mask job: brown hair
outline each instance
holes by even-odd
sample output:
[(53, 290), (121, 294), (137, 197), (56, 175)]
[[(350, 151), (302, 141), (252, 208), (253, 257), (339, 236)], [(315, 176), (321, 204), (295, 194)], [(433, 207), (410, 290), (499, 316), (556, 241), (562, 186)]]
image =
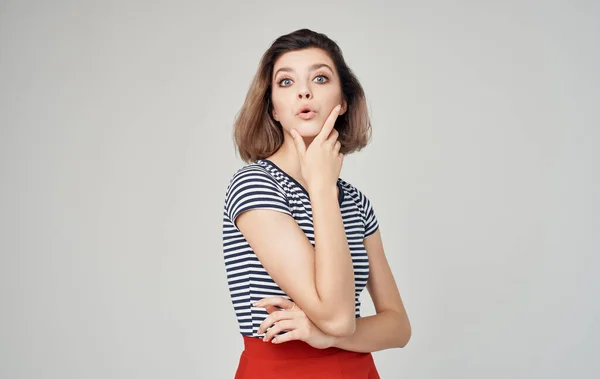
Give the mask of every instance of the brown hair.
[(341, 144), (340, 152), (346, 154), (359, 151), (367, 145), (371, 137), (371, 124), (364, 91), (357, 78), (345, 62), (342, 52), (338, 45), (324, 34), (315, 32), (308, 29), (301, 29), (276, 39), (262, 57), (259, 66), (248, 91), (245, 101), (235, 121), (234, 128), (234, 139), (241, 157), (245, 162), (253, 162), (259, 159), (263, 159), (275, 153), (281, 146), (284, 140), (282, 125), (272, 117), (271, 91), (271, 79), (275, 62), (280, 56), (287, 52), (314, 47), (322, 49), (329, 55), (333, 62), (340, 78), (342, 95), (347, 102), (347, 111), (336, 119), (335, 127), (339, 133), (338, 139)]

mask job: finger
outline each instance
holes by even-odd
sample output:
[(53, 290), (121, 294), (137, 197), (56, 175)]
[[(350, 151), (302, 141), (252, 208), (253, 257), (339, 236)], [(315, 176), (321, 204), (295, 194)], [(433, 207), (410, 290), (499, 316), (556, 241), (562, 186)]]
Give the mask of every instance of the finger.
[(340, 109), (339, 105), (334, 108), (325, 122), (322, 129), (315, 139), (319, 139), (323, 141), (327, 140), (329, 137), (331, 133), (334, 128), (335, 122), (339, 114)]
[(281, 310), (275, 306), (272, 306), (268, 305), (270, 306), (265, 306), (266, 311), (270, 314), (274, 312)]
[(293, 340), (300, 340), (300, 336), (299, 329), (294, 329), (282, 335), (278, 336), (275, 337), (271, 342), (275, 344), (277, 344), (287, 342)]
[(277, 311), (270, 314), (266, 319), (262, 321), (257, 331), (257, 334), (261, 334), (272, 326), (276, 322), (287, 319), (294, 319), (294, 312)]
[(305, 147), (304, 141), (301, 135), (294, 129), (293, 128), (290, 132), (292, 136), (294, 144), (295, 147), (297, 152), (300, 157), (303, 157), (306, 150), (306, 145)]
[(280, 296), (274, 296), (270, 297), (264, 298), (254, 303), (255, 308), (256, 307), (273, 306), (277, 306), (281, 307), (285, 309), (289, 309), (293, 307), (294, 303), (290, 300), (284, 297)]
[(337, 141), (334, 146), (334, 152), (338, 153), (340, 151), (341, 147), (341, 142), (339, 141)]
[(338, 130), (334, 128), (330, 133), (330, 134), (328, 137), (327, 141), (331, 141), (332, 144), (336, 142), (334, 141), (337, 141), (339, 136), (339, 132)]
[(280, 306), (265, 306), (266, 311), (270, 314), (271, 313), (282, 310), (286, 311), (290, 311), (298, 309), (295, 303), (292, 303), (292, 306), (286, 309), (287, 308), (283, 308)]
[(332, 149), (334, 148), (335, 144), (338, 140), (339, 132), (334, 128), (330, 133), (329, 137), (324, 141), (324, 145), (328, 146)]
[(338, 105), (332, 111), (325, 122), (320, 132), (314, 139), (318, 139), (322, 141), (326, 140), (334, 126), (337, 118), (341, 107), (342, 106)]
[(297, 328), (297, 323), (293, 320), (283, 320), (279, 322), (278, 322), (268, 331), (263, 339), (263, 341), (268, 342), (275, 336), (281, 332), (285, 330), (291, 331), (292, 330)]

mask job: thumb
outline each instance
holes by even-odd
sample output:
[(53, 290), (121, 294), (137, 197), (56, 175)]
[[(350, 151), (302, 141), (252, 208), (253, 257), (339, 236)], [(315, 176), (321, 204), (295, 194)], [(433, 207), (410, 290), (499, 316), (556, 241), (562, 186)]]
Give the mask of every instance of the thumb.
[(303, 138), (302, 137), (295, 129), (292, 129), (290, 133), (291, 133), (295, 147), (297, 152), (300, 157), (304, 157), (304, 152), (305, 154), (306, 149)]

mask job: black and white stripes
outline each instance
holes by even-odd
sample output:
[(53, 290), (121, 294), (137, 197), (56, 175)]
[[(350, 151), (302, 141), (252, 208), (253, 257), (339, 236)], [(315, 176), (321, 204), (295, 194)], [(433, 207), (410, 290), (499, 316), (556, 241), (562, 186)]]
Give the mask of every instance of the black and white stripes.
[[(234, 174), (226, 190), (222, 231), (224, 260), (229, 290), (241, 335), (255, 336), (260, 323), (269, 315), (264, 309), (252, 307), (252, 302), (271, 296), (280, 296), (290, 299), (278, 286), (268, 274), (235, 224), (236, 217), (243, 212), (258, 208), (279, 211), (294, 218), (314, 247), (314, 231), (312, 221), (312, 210), (308, 194), (302, 186), (269, 160), (259, 160), (243, 167)], [(356, 188), (342, 179), (338, 179), (339, 199), (341, 211), (354, 268), (355, 282), (355, 307), (356, 317), (360, 317), (360, 294), (366, 285), (369, 275), (369, 261), (362, 241), (377, 230), (378, 222), (374, 211), (368, 198)]]

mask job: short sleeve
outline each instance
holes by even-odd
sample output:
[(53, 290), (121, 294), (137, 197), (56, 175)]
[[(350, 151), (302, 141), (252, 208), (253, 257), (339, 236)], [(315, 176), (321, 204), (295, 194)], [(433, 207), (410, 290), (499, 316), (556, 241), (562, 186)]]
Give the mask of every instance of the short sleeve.
[(248, 167), (240, 170), (234, 175), (226, 191), (225, 206), (225, 214), (237, 229), (235, 221), (240, 214), (251, 209), (268, 209), (278, 211), (287, 214), (291, 216), (290, 208), (284, 191), (272, 176), (259, 167)]
[(365, 226), (365, 231), (364, 238), (368, 237), (376, 232), (379, 226), (378, 220), (373, 206), (371, 202), (367, 196), (362, 193), (363, 192), (358, 191), (360, 201), (362, 206), (363, 218)]

